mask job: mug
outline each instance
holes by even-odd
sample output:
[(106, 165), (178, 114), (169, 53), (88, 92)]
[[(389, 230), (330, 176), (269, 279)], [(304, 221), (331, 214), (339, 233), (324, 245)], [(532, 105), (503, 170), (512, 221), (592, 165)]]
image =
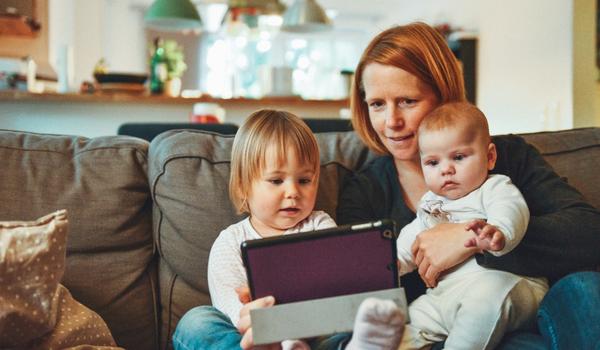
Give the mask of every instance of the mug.
[(190, 116), (191, 123), (222, 123), (225, 119), (225, 110), (221, 106), (216, 103), (195, 103), (193, 106), (193, 110)]

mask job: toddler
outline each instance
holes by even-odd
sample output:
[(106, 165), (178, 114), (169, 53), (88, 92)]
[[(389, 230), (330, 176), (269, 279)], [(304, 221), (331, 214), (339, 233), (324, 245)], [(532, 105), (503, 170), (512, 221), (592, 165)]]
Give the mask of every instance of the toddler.
[[(241, 243), (246, 240), (328, 228), (336, 225), (330, 216), (322, 211), (313, 211), (317, 194), (320, 164), (318, 145), (312, 132), (302, 120), (291, 113), (269, 110), (261, 110), (251, 114), (235, 135), (232, 151), (229, 192), (234, 205), (242, 213), (249, 214), (247, 218), (223, 230), (215, 241), (209, 254), (208, 273), (209, 288), (213, 306), (230, 318), (232, 330), (238, 324), (240, 311), (243, 305), (235, 289), (247, 287), (247, 279), (241, 256)], [(354, 334), (346, 349), (396, 349), (402, 332), (403, 318), (399, 308), (391, 301), (368, 299), (360, 307), (355, 320)], [(307, 342), (300, 340), (282, 342), (283, 349), (310, 349)], [(311, 344), (320, 340), (313, 339)]]
[[(505, 175), (489, 175), (496, 162), (496, 149), (490, 138), (487, 121), (482, 112), (473, 105), (461, 102), (445, 104), (435, 109), (423, 119), (418, 130), (418, 139), (423, 175), (429, 191), (421, 198), (416, 219), (402, 229), (397, 244), (401, 275), (414, 270), (419, 257), (412, 257), (411, 246), (418, 234), (442, 222), (465, 223), (465, 229), (474, 231), (474, 236), (465, 243), (465, 247), (476, 247), (495, 255), (507, 254), (518, 244), (525, 234), (529, 219), (529, 210), (522, 195)], [(419, 349), (444, 340), (447, 349), (483, 349), (494, 348), (505, 333), (519, 328), (534, 327), (537, 308), (548, 287), (547, 282), (541, 278), (529, 278), (502, 271), (487, 269), (477, 264), (476, 259), (472, 257), (440, 278), (439, 284), (414, 301), (409, 306), (410, 323), (406, 325), (400, 349)]]

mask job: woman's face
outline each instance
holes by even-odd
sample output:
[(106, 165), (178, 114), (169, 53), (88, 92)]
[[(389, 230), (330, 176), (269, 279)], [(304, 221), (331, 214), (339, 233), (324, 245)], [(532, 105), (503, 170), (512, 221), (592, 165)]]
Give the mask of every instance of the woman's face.
[(363, 71), (363, 84), (371, 125), (386, 148), (396, 160), (419, 160), (417, 137), (417, 130), (423, 118), (440, 103), (430, 86), (425, 84), (415, 76), (402, 69), (393, 66), (374, 63), (369, 63)]

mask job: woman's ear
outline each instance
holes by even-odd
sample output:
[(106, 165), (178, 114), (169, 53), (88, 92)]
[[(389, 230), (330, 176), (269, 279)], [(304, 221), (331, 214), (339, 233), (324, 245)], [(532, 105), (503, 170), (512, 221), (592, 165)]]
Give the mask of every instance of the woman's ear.
[(488, 146), (487, 159), (488, 170), (492, 170), (495, 166), (495, 165), (497, 158), (497, 153), (495, 144), (490, 142)]

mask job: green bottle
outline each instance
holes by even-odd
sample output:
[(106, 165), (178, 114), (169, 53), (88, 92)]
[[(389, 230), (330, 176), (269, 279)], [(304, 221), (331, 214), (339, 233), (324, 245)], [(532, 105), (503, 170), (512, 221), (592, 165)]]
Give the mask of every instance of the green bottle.
[(162, 94), (164, 90), (164, 84), (167, 78), (167, 63), (163, 46), (161, 41), (158, 37), (154, 39), (154, 52), (151, 58), (150, 67), (150, 92), (153, 94)]

